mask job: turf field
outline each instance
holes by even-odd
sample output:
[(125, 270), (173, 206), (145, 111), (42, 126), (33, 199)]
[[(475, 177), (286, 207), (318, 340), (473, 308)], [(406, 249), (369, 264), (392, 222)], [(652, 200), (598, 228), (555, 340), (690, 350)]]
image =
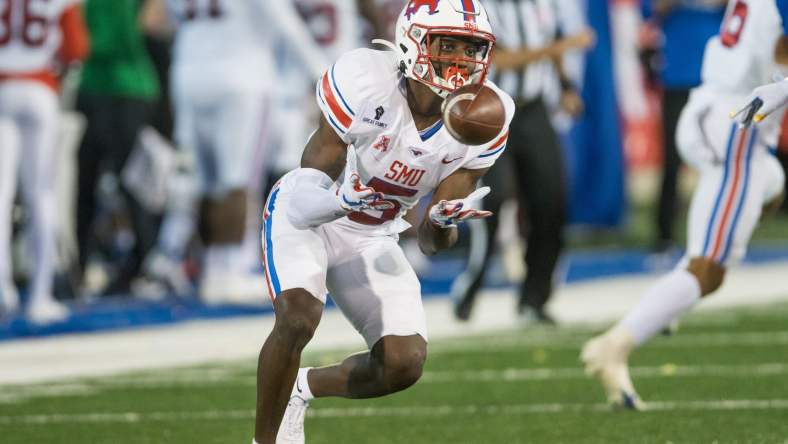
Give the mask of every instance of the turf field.
[[(410, 390), (387, 398), (365, 401), (327, 399), (314, 402), (307, 420), (307, 443), (788, 443), (788, 304), (752, 308), (709, 312), (686, 318), (677, 336), (659, 338), (633, 355), (632, 370), (637, 388), (652, 410), (640, 413), (612, 412), (602, 402), (602, 392), (595, 382), (585, 378), (577, 362), (579, 347), (594, 329), (504, 331), (496, 334), (433, 342), (423, 379)], [(228, 365), (204, 366), (23, 386), (0, 386), (0, 440), (3, 444), (30, 443), (250, 443), (252, 434), (254, 395), (254, 362), (248, 361)], [(345, 352), (308, 354), (309, 363), (317, 365), (338, 360)]]

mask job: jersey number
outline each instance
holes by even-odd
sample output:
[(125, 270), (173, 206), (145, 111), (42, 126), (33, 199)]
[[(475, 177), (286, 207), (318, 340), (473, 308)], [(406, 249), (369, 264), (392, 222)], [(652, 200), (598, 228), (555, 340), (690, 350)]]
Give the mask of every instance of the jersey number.
[(738, 0), (733, 7), (728, 10), (728, 13), (722, 23), (720, 34), (722, 44), (726, 47), (734, 47), (738, 42), (742, 33), (748, 13), (748, 6), (745, 2)]
[[(400, 214), (401, 206), (400, 201), (389, 199), (383, 199), (392, 204), (392, 208), (380, 212), (380, 216), (376, 216), (368, 213), (360, 212), (353, 212), (348, 215), (349, 219), (355, 222), (366, 225), (380, 225), (388, 221), (393, 220)], [(417, 190), (402, 187), (383, 180), (374, 176), (367, 184), (378, 192), (391, 196), (411, 197), (417, 194)]]
[(198, 0), (185, 0), (184, 19), (188, 21), (195, 20), (199, 18), (206, 18), (213, 19), (221, 17), (223, 14), (223, 10), (221, 4), (221, 0), (209, 0), (206, 10), (202, 10), (198, 4)]
[[(13, 39), (18, 40), (31, 47), (37, 47), (43, 45), (48, 34), (49, 22), (45, 16), (36, 14), (37, 11), (40, 11), (47, 6), (43, 5), (49, 0), (6, 0), (1, 3), (5, 5), (5, 10), (0, 10), (0, 46), (6, 45)], [(12, 29), (12, 14), (15, 6), (21, 6), (22, 12), (22, 20), (17, 29)]]
[(307, 5), (296, 2), (297, 9), (312, 33), (313, 37), (317, 43), (324, 46), (332, 44), (336, 41), (338, 32), (338, 20), (336, 8), (333, 4), (327, 3), (322, 3)]

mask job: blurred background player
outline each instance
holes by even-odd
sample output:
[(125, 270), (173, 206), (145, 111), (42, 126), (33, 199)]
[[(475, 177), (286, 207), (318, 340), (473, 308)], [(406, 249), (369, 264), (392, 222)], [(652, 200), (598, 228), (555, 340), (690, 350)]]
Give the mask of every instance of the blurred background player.
[(56, 244), (55, 235), (59, 218), (56, 212), (56, 196), (54, 187), (59, 164), (58, 137), (60, 120), (59, 89), (59, 78), (71, 64), (86, 58), (89, 45), (79, 0), (0, 0), (0, 315), (15, 312), (20, 302), (12, 277), (10, 247), (12, 206), (18, 180), (20, 185), (30, 222), (28, 244), (31, 254), (32, 272), (27, 311), (28, 318), (34, 322), (44, 323), (64, 319), (68, 313), (67, 308), (55, 300), (52, 292), (56, 258)]
[(662, 175), (655, 217), (656, 233), (654, 252), (664, 253), (675, 247), (674, 228), (678, 206), (678, 194), (677, 185), (681, 162), (676, 145), (675, 136), (679, 116), (688, 99), (690, 90), (700, 84), (701, 63), (706, 42), (718, 32), (727, 0), (693, 0), (689, 1), (667, 0), (643, 0), (642, 5), (644, 16), (648, 21), (646, 25), (656, 32), (655, 48), (644, 53), (652, 55), (648, 58), (649, 68), (656, 71), (662, 96)]
[[(106, 294), (128, 294), (133, 280), (140, 275), (142, 260), (155, 243), (158, 226), (158, 216), (149, 212), (119, 178), (143, 127), (150, 122), (152, 111), (160, 92), (158, 80), (141, 34), (138, 19), (142, 2), (138, 0), (86, 0), (85, 15), (93, 46), (82, 72), (77, 108), (87, 119), (87, 126), (79, 150), (78, 160), (77, 235), (80, 268), (84, 276), (89, 262), (100, 246), (96, 236), (98, 216), (108, 213), (124, 213), (130, 222), (133, 238), (133, 245), (128, 254), (116, 263), (109, 283), (102, 291)], [(100, 201), (100, 195), (114, 196)]]
[(319, 109), (314, 100), (314, 81), (330, 66), (330, 61), (335, 60), (343, 53), (364, 45), (362, 36), (363, 28), (360, 13), (360, 9), (366, 9), (371, 13), (375, 9), (372, 0), (291, 0), (314, 42), (319, 48), (321, 55), (318, 61), (322, 69), (315, 71), (317, 63), (308, 64), (292, 50), (288, 42), (290, 34), (280, 33), (276, 36), (278, 41), (274, 46), (279, 87), (274, 91), (277, 105), (272, 117), (275, 123), (272, 128), (275, 150), (269, 157), (275, 160), (271, 166), (272, 172), (268, 185), (268, 190), (286, 172), (298, 166), (304, 145), (319, 118)]
[(788, 45), (775, 0), (730, 0), (719, 34), (708, 41), (704, 54), (701, 86), (693, 90), (680, 118), (677, 133), (677, 142), (683, 159), (700, 173), (700, 178), (694, 192), (688, 218), (688, 237), (686, 255), (679, 265), (650, 288), (631, 311), (611, 329), (586, 343), (581, 356), (587, 372), (599, 378), (612, 404), (639, 410), (642, 404), (629, 377), (628, 356), (634, 348), (642, 345), (676, 318), (689, 310), (702, 298), (716, 291), (722, 284), (727, 268), (743, 258), (750, 239), (763, 211), (779, 205), (784, 196), (784, 173), (770, 150), (776, 144), (783, 112), (773, 113), (757, 127), (745, 126), (730, 120), (729, 112), (742, 104), (754, 88), (768, 82), (774, 74), (788, 67)]
[(463, 320), (469, 319), (474, 301), (489, 266), (503, 201), (516, 197), (519, 208), (518, 222), (528, 244), (524, 259), (528, 274), (521, 285), (517, 309), (524, 321), (554, 323), (544, 308), (551, 295), (555, 268), (564, 244), (563, 231), (567, 216), (567, 180), (560, 142), (552, 121), (552, 114), (557, 104), (571, 116), (577, 116), (583, 109), (582, 100), (563, 67), (563, 58), (569, 51), (586, 49), (595, 41), (591, 29), (572, 29), (563, 18), (567, 17), (567, 5), (556, 0), (518, 1), (491, 0), (486, 3), (499, 37), (493, 59), (496, 82), (516, 100), (517, 108), (511, 128), (510, 145), (505, 154), (506, 162), (498, 162), (493, 167), (493, 172), (485, 177), (485, 183), (492, 187), (492, 193), (486, 198), (484, 208), (493, 212), (493, 216), (482, 221), (476, 221), (472, 229), (472, 249), (467, 269), (455, 282), (452, 289), (456, 318)]
[[(180, 265), (190, 239), (198, 226), (204, 247), (199, 288), (201, 297), (208, 302), (219, 302), (235, 298), (258, 297), (265, 289), (261, 275), (252, 273), (252, 267), (259, 266), (259, 216), (264, 182), (269, 158), (271, 106), (275, 92), (276, 66), (272, 42), (280, 33), (287, 50), (297, 56), (315, 77), (325, 67), (323, 56), (309, 37), (309, 33), (290, 2), (237, 2), (221, 0), (190, 1), (184, 0), (168, 0), (166, 4), (158, 2), (162, 14), (166, 10), (175, 31), (174, 52), (171, 74), (175, 120), (175, 139), (188, 171), (182, 179), (193, 178), (197, 189), (191, 192), (186, 185), (181, 196), (173, 196), (162, 226), (156, 250), (150, 255), (146, 269), (152, 276), (167, 279), (182, 273)], [(245, 238), (251, 250), (243, 248)]]

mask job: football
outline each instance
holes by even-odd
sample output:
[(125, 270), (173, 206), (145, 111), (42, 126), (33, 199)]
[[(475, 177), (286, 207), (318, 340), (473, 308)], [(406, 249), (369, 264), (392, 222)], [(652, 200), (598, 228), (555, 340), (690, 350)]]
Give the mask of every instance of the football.
[(461, 87), (448, 96), (443, 102), (442, 115), (445, 126), (451, 135), (459, 142), (469, 145), (482, 145), (491, 141), (502, 132), (505, 122), (505, 110), (503, 102), (495, 91), (485, 85), (477, 84), (472, 84)]

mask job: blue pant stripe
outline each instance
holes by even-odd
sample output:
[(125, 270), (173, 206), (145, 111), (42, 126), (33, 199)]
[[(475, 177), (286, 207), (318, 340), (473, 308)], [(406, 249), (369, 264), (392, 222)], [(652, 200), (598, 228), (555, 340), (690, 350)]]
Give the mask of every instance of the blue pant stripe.
[(268, 217), (264, 219), (264, 223), (266, 247), (266, 263), (268, 267), (268, 271), (276, 296), (281, 292), (281, 287), (274, 262), (273, 251), (273, 245), (271, 237), (273, 212), (275, 208), (275, 203), (279, 190), (278, 188), (272, 192), (268, 202), (267, 209)]
[(726, 239), (724, 248), (719, 261), (722, 264), (727, 258), (735, 236), (735, 232), (741, 213), (748, 190), (748, 186), (750, 181), (750, 169), (752, 156), (754, 151), (753, 147), (757, 138), (757, 129), (752, 128), (750, 135), (750, 140), (748, 144), (745, 165), (743, 188), (738, 200), (736, 212), (729, 232)]
[(714, 226), (728, 179), (730, 166), (728, 161), (731, 155), (732, 148), (737, 130), (737, 126), (734, 122), (731, 129), (727, 146), (723, 177), (709, 222), (707, 229), (702, 253), (705, 258), (710, 252), (708, 251)]

